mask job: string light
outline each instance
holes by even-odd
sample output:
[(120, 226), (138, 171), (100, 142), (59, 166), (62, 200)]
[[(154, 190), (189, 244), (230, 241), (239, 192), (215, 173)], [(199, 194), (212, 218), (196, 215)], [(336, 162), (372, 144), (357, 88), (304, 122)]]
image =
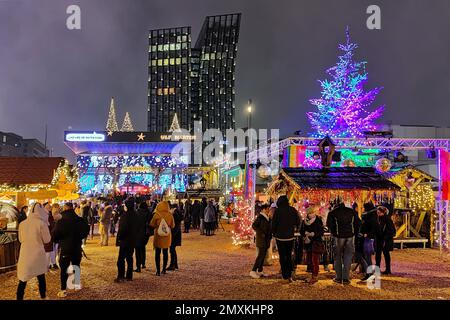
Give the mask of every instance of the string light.
[(315, 99), (311, 99), (309, 102), (318, 108), (317, 112), (308, 112), (307, 115), (312, 127), (316, 132), (311, 135), (317, 137), (323, 137), (327, 135), (334, 137), (364, 137), (364, 131), (375, 131), (377, 126), (372, 123), (382, 115), (384, 107), (382, 106), (371, 112), (366, 110), (374, 101), (381, 88), (375, 88), (366, 92), (363, 87), (368, 80), (368, 75), (365, 71), (365, 61), (361, 62), (353, 62), (353, 51), (358, 47), (356, 43), (351, 43), (348, 28), (347, 26), (346, 36), (347, 40), (346, 44), (340, 44), (339, 49), (344, 52), (339, 57), (339, 62), (333, 67), (330, 68), (325, 72), (332, 77), (331, 81), (327, 80), (319, 81), (322, 87), (321, 98)]

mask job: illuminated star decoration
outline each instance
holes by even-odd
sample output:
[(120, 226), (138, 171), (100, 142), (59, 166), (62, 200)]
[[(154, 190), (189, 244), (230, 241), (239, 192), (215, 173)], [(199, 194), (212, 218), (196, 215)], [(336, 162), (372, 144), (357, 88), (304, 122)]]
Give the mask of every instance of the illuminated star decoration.
[(310, 135), (316, 137), (323, 137), (327, 135), (331, 137), (364, 137), (364, 131), (373, 131), (377, 129), (374, 121), (382, 115), (385, 106), (380, 106), (373, 111), (368, 111), (368, 107), (373, 103), (377, 95), (382, 88), (378, 87), (368, 91), (364, 91), (364, 86), (368, 79), (368, 75), (365, 70), (366, 61), (356, 63), (353, 59), (353, 52), (358, 46), (350, 41), (349, 31), (347, 26), (346, 35), (346, 44), (339, 44), (339, 49), (344, 52), (339, 57), (338, 63), (327, 70), (327, 74), (331, 76), (330, 80), (319, 81), (322, 88), (321, 97), (317, 99), (311, 99), (310, 103), (317, 107), (317, 111), (307, 113), (311, 126), (316, 131)]
[(107, 134), (108, 136), (112, 136), (113, 135), (113, 131), (108, 131)]
[(138, 141), (143, 141), (145, 137), (145, 136), (142, 132), (138, 135), (137, 136)]

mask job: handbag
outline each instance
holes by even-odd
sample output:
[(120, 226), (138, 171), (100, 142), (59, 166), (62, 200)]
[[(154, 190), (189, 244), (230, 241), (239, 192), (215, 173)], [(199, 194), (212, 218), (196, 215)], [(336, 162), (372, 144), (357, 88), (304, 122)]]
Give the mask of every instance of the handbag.
[(323, 254), (325, 251), (325, 246), (323, 242), (315, 241), (313, 241), (312, 246), (312, 253), (317, 254)]

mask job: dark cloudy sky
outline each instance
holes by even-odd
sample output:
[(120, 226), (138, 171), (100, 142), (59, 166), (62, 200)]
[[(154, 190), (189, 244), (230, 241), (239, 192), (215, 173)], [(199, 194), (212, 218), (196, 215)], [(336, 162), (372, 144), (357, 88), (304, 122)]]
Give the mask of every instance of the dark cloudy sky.
[[(149, 29), (179, 26), (193, 26), (193, 42), (206, 15), (241, 12), (242, 16), (238, 53), (236, 80), (236, 124), (245, 126), (244, 103), (252, 97), (256, 109), (253, 121), (256, 127), (281, 128), (286, 135), (297, 129), (310, 130), (304, 113), (313, 109), (307, 99), (320, 96), (320, 87), (317, 80), (325, 77), (324, 70), (336, 63), (338, 43), (344, 41), (344, 26), (350, 25), (352, 38), (360, 45), (355, 57), (368, 61), (369, 87), (380, 86), (385, 87), (375, 102), (387, 105), (383, 120), (384, 123), (450, 125), (450, 0), (400, 0), (390, 1), (340, 0), (191, 0), (0, 0), (0, 131), (11, 131), (25, 136), (43, 139), (45, 122), (49, 125), (49, 145), (54, 148), (54, 155), (71, 155), (63, 143), (63, 131), (70, 127), (81, 130), (104, 129), (110, 96), (116, 96), (120, 122), (126, 110), (130, 112), (136, 129), (145, 131), (147, 102), (147, 45)], [(66, 27), (66, 7), (71, 4), (80, 5), (82, 12), (82, 31), (69, 31)], [(382, 11), (382, 30), (367, 30), (365, 9), (371, 4), (378, 4)]]

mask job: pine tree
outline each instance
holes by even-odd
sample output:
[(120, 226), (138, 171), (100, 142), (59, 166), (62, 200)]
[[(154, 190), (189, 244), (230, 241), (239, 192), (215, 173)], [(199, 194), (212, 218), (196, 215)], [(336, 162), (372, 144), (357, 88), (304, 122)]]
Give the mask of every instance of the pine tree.
[(382, 88), (377, 88), (367, 91), (364, 90), (364, 86), (368, 79), (368, 75), (365, 70), (366, 61), (356, 63), (353, 59), (354, 51), (358, 46), (350, 41), (349, 31), (347, 26), (346, 35), (346, 44), (339, 44), (339, 49), (344, 52), (339, 57), (337, 64), (326, 71), (333, 79), (329, 80), (319, 81), (322, 88), (321, 98), (315, 99), (311, 99), (310, 103), (314, 105), (319, 109), (315, 112), (308, 112), (307, 115), (312, 127), (316, 131), (312, 135), (318, 137), (323, 137), (327, 135), (334, 137), (364, 137), (364, 131), (372, 131), (376, 130), (375, 120), (381, 116), (384, 110), (384, 106), (377, 107), (373, 112), (366, 109), (371, 105)]
[(134, 130), (129, 113), (127, 112), (126, 112), (124, 120), (120, 131), (129, 132), (135, 131)]
[(177, 113), (175, 113), (173, 118), (172, 123), (170, 127), (169, 132), (177, 132), (181, 130), (178, 120)]
[(106, 130), (112, 132), (119, 131), (117, 122), (116, 117), (114, 101), (114, 97), (111, 98), (110, 108), (107, 121)]

